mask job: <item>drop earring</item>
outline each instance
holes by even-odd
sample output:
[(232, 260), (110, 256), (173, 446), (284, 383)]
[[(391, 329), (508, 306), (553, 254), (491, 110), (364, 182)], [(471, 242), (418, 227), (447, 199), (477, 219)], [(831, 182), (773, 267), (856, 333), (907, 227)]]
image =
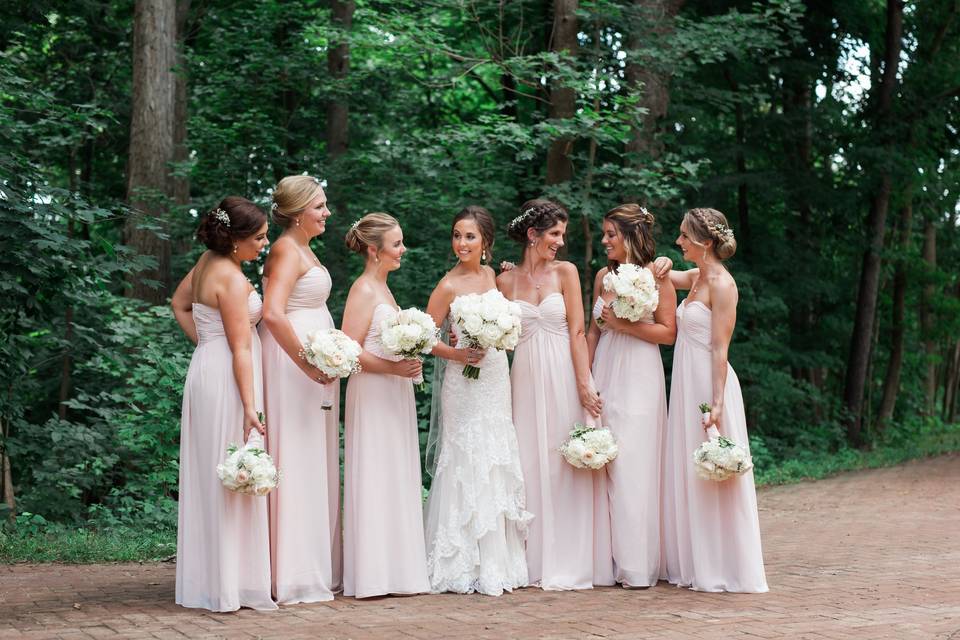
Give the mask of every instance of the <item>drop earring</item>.
[(237, 245), (234, 245), (233, 248), (233, 253), (236, 254), (238, 249)]
[(485, 263), (487, 262), (487, 254), (485, 250), (485, 248), (481, 256), (482, 262)]

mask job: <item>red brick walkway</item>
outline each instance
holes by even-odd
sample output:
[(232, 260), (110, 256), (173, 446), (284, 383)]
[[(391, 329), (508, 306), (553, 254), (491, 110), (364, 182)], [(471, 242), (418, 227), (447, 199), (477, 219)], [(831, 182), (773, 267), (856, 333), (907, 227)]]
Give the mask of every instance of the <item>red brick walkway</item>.
[(561, 638), (846, 639), (919, 639), (960, 640), (960, 455), (951, 455), (889, 469), (854, 473), (823, 481), (760, 491), (761, 517), (770, 593), (761, 595), (703, 594), (662, 585), (646, 590), (601, 589), (560, 593), (528, 589), (498, 598), (450, 595), (385, 598), (363, 601), (343, 597), (329, 603), (285, 607), (278, 612), (218, 614), (183, 609), (173, 604), (174, 566), (166, 564), (124, 565), (17, 565), (0, 567), (0, 638), (354, 638), (451, 638), (462, 640), (485, 638)]

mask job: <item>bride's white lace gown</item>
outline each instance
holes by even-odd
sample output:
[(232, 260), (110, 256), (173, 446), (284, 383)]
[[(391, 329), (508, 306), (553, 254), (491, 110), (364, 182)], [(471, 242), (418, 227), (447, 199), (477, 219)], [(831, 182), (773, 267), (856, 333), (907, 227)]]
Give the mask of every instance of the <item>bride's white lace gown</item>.
[[(524, 509), (525, 493), (516, 434), (512, 419), (510, 378), (506, 352), (490, 349), (481, 362), (479, 379), (473, 380), (462, 376), (463, 364), (448, 362), (444, 376), (440, 407), (443, 423), (436, 469), (425, 511), (425, 526), (428, 569), (432, 591), (497, 595), (528, 584), (525, 544), (528, 522), (534, 517)], [(464, 340), (459, 336), (458, 346), (464, 346)]]

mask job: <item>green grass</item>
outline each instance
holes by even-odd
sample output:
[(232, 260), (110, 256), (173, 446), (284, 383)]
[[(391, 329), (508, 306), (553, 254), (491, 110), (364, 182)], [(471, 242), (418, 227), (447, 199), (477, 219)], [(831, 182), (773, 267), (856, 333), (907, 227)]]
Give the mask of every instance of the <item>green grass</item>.
[(41, 563), (51, 562), (80, 563), (130, 562), (163, 560), (176, 553), (176, 532), (168, 529), (142, 529), (122, 528), (100, 529), (59, 525), (48, 525), (41, 528), (18, 525), (13, 529), (0, 530), (0, 563), (8, 564), (18, 562)]
[(901, 429), (884, 435), (876, 446), (869, 450), (863, 450), (844, 447), (835, 452), (820, 452), (804, 454), (792, 459), (761, 464), (755, 468), (755, 478), (758, 486), (790, 484), (808, 480), (822, 479), (842, 472), (893, 466), (912, 460), (960, 451), (960, 423), (944, 424), (938, 421), (916, 422), (907, 429)]

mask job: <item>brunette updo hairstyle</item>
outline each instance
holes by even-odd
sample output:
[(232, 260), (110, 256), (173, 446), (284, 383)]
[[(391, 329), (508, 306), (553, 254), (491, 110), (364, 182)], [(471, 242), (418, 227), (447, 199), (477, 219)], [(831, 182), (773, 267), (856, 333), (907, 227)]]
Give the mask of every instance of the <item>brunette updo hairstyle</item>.
[(367, 259), (367, 247), (373, 247), (378, 251), (383, 247), (383, 236), (392, 229), (399, 227), (399, 222), (392, 216), (386, 213), (374, 212), (365, 215), (352, 225), (346, 234), (345, 239), (346, 246), (352, 251)]
[[(606, 213), (603, 219), (610, 221), (616, 228), (622, 238), (628, 262), (643, 266), (653, 261), (656, 254), (656, 244), (653, 236), (654, 216), (645, 208), (633, 203), (618, 205)], [(610, 260), (608, 266), (612, 272), (620, 265), (616, 260)]]
[(249, 200), (238, 196), (228, 196), (221, 201), (217, 207), (203, 215), (196, 236), (203, 243), (213, 252), (223, 255), (228, 255), (233, 251), (234, 241), (245, 239), (257, 233), (262, 227), (267, 219), (262, 210)]
[(561, 205), (548, 199), (540, 198), (527, 201), (520, 208), (520, 214), (510, 222), (507, 229), (509, 237), (524, 245), (529, 241), (527, 231), (532, 228), (538, 236), (558, 223), (568, 221), (569, 216), (565, 208)]
[(306, 209), (315, 198), (322, 193), (322, 187), (319, 179), (311, 176), (299, 175), (285, 176), (276, 186), (273, 193), (272, 215), (274, 222), (286, 229), (294, 224), (299, 214)]
[(683, 221), (687, 224), (688, 234), (692, 240), (701, 245), (708, 240), (713, 240), (712, 251), (719, 260), (725, 260), (733, 256), (737, 248), (737, 243), (733, 231), (729, 226), (727, 219), (724, 214), (717, 210), (710, 208), (695, 208), (686, 212)]
[(459, 212), (454, 218), (451, 227), (451, 236), (453, 229), (459, 221), (466, 219), (472, 220), (477, 224), (482, 240), (487, 262), (492, 260), (492, 250), (495, 240), (495, 224), (492, 216), (486, 208), (476, 205), (468, 205)]

